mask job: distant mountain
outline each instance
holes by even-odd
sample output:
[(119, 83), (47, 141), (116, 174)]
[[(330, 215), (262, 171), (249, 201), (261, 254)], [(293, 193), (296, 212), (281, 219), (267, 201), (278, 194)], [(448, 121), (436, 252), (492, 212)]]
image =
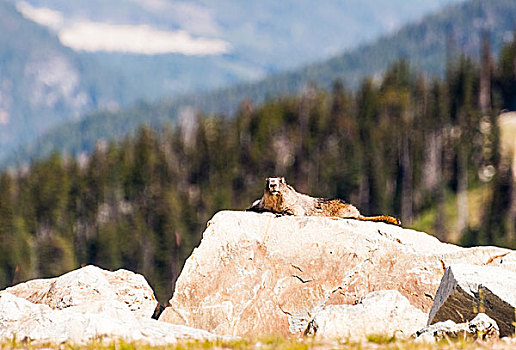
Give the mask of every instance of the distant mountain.
[(456, 52), (463, 52), (476, 56), (479, 52), (482, 32), (488, 33), (491, 39), (492, 49), (496, 54), (504, 42), (511, 40), (516, 23), (516, 2), (512, 0), (471, 0), (463, 4), (451, 6), (436, 14), (427, 17), (417, 23), (406, 26), (393, 35), (382, 37), (372, 44), (363, 46), (350, 52), (287, 73), (277, 74), (256, 83), (239, 84), (230, 88), (217, 90), (213, 92), (186, 95), (153, 103), (139, 103), (130, 108), (117, 111), (103, 111), (88, 115), (78, 121), (69, 122), (49, 132), (36, 143), (26, 147), (8, 160), (11, 164), (14, 159), (25, 160), (31, 157), (45, 155), (55, 149), (59, 149), (71, 154), (78, 154), (92, 149), (96, 141), (122, 137), (144, 123), (158, 127), (164, 123), (171, 122), (182, 115), (189, 118), (197, 109), (207, 113), (232, 114), (243, 99), (249, 99), (256, 103), (260, 103), (267, 99), (300, 92), (307, 83), (311, 82), (328, 89), (336, 79), (342, 79), (347, 85), (355, 86), (366, 76), (374, 76), (379, 74), (396, 59), (404, 58), (410, 61), (412, 67), (431, 74), (441, 74), (445, 68), (446, 46), (454, 47)]
[[(230, 45), (220, 50), (214, 48), (211, 52), (226, 53), (230, 64), (237, 65), (243, 76), (256, 78), (275, 71), (289, 69), (337, 54), (344, 50), (373, 39), (384, 33), (394, 31), (409, 21), (415, 20), (450, 3), (456, 3), (462, 0), (420, 0), (416, 2), (401, 0), (378, 1), (374, 0), (323, 0), (316, 2), (301, 0), (264, 0), (257, 2), (248, 2), (233, 0), (210, 1), (202, 0), (191, 0), (187, 2), (172, 0), (149, 1), (145, 0), (76, 0), (72, 2), (65, 0), (13, 0), (29, 16), (52, 28), (64, 43), (77, 48), (92, 50), (91, 39), (79, 35), (79, 28), (98, 28), (100, 24), (110, 24), (102, 27), (106, 36), (117, 27), (117, 33), (130, 31), (125, 26), (148, 26), (160, 31), (173, 32), (182, 31), (191, 36), (190, 41), (201, 38), (208, 40), (218, 40)], [(51, 10), (54, 15), (49, 16), (45, 9)], [(168, 62), (174, 62), (174, 58), (168, 58)], [(178, 53), (186, 53), (178, 49)], [(105, 55), (101, 60), (106, 61)]]
[(63, 121), (76, 121), (80, 115), (100, 108), (115, 111), (140, 100), (152, 100), (219, 88), (239, 82), (258, 80), (268, 74), (294, 68), (317, 59), (323, 59), (398, 28), (403, 24), (443, 5), (461, 0), (423, 0), (416, 2), (393, 0), (387, 2), (344, 0), (301, 1), (297, 0), (248, 2), (233, 0), (210, 1), (140, 0), (0, 0), (0, 159), (21, 145), (32, 141)]
[(59, 41), (44, 28), (23, 18), (12, 5), (0, 0), (0, 155), (5, 154), (5, 150), (16, 144), (21, 140), (34, 139), (38, 130), (45, 130), (47, 125), (53, 125), (57, 122), (63, 120), (62, 116), (67, 114), (69, 118), (76, 118), (91, 105), (86, 86), (82, 84), (81, 78), (82, 74), (80, 64), (72, 50), (62, 46)]

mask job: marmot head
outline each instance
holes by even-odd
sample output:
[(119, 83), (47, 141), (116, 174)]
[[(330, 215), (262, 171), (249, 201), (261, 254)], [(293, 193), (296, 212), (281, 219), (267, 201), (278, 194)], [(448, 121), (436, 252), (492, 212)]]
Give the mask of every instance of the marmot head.
[(265, 192), (270, 194), (273, 195), (277, 195), (283, 190), (287, 189), (287, 185), (284, 177), (270, 177), (266, 179)]

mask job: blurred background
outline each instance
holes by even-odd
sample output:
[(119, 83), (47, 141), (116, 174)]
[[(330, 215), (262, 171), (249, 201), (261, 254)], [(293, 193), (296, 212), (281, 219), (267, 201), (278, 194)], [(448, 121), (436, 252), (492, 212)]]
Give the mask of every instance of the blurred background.
[(364, 215), (386, 214), (400, 217), (405, 227), (426, 231), (444, 241), (465, 245), (497, 245), (516, 249), (516, 96), (516, 1), (512, 0), (367, 0), (275, 1), (245, 2), (233, 0), (208, 1), (138, 0), (0, 0), (0, 289), (32, 278), (55, 276), (88, 263), (111, 269), (126, 268), (145, 275), (161, 303), (167, 303), (185, 260), (198, 244), (207, 221), (220, 209), (244, 209), (262, 195), (265, 176), (284, 176), (297, 190), (315, 196), (341, 198), (357, 206)]

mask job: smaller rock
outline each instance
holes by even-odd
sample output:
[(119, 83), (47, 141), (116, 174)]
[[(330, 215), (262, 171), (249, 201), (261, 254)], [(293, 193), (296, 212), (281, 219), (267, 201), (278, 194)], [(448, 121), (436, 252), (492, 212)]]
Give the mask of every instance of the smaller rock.
[(476, 337), (481, 340), (492, 340), (499, 339), (500, 335), (499, 327), (495, 321), (484, 313), (479, 313), (475, 318), (467, 323), (468, 329), (471, 334), (476, 334)]
[(7, 341), (14, 338), (39, 343), (49, 343), (58, 344), (64, 342), (74, 345), (81, 345), (96, 340), (101, 340), (108, 343), (119, 340), (147, 344), (151, 346), (156, 346), (170, 344), (182, 340), (212, 340), (226, 339), (204, 331), (185, 326), (180, 326), (158, 321), (150, 318), (141, 318), (129, 310), (126, 304), (115, 300), (102, 301), (92, 301), (91, 303), (68, 307), (64, 309), (54, 309), (44, 304), (35, 304), (6, 292), (0, 294), (0, 341)]
[(411, 305), (407, 299), (397, 291), (391, 290), (385, 290), (371, 293), (360, 299), (356, 305), (329, 305), (316, 314), (306, 329), (305, 334), (327, 339), (344, 339), (354, 341), (359, 341), (371, 335), (407, 337), (426, 324), (427, 314)]
[(504, 343), (510, 345), (516, 347), (516, 337), (503, 337), (499, 339)]
[(138, 317), (150, 318), (154, 313), (158, 303), (151, 288), (143, 276), (130, 271), (121, 269), (114, 272), (104, 270), (93, 265), (89, 265), (55, 278), (31, 280), (6, 289), (7, 292), (37, 304), (44, 304), (49, 306), (53, 309), (64, 309), (72, 306), (87, 305), (94, 301), (116, 300), (126, 305)]
[(499, 339), (500, 334), (498, 326), (496, 322), (484, 313), (479, 313), (474, 319), (468, 322), (458, 324), (450, 320), (436, 323), (430, 326), (425, 327), (414, 334), (416, 341), (427, 342), (432, 342), (442, 340), (446, 338), (454, 339), (459, 338), (466, 338), (487, 341), (491, 341)]

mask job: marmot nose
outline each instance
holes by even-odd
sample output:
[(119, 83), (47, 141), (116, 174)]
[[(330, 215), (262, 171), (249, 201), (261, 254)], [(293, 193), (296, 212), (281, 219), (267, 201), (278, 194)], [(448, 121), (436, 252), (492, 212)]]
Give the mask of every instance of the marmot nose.
[(275, 190), (277, 188), (277, 184), (269, 184), (269, 189), (271, 190)]

